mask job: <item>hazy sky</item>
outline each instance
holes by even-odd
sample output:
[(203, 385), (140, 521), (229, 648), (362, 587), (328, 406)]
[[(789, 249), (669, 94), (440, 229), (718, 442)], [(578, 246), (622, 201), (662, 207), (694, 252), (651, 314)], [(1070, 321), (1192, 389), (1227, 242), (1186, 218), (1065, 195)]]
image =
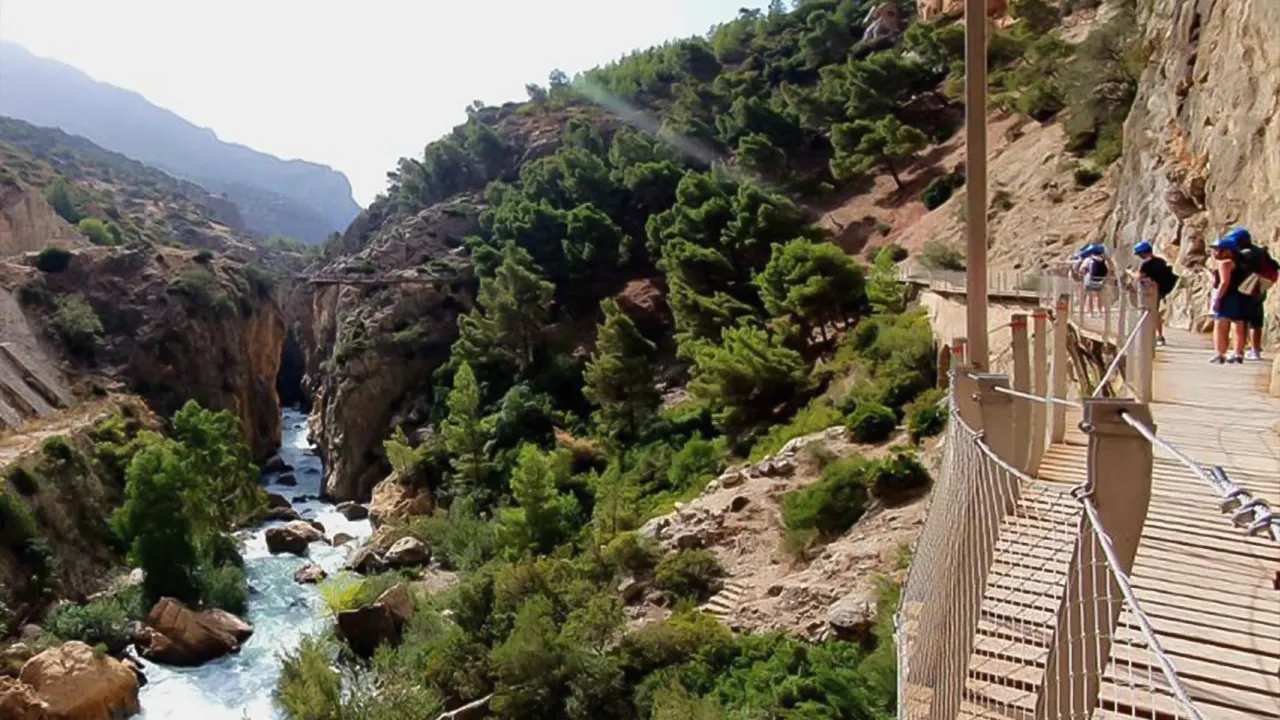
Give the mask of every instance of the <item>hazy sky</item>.
[(492, 104), (523, 97), (526, 82), (545, 84), (550, 70), (580, 71), (666, 39), (704, 33), (714, 24), (732, 18), (740, 7), (764, 7), (763, 0), (297, 0), (0, 0), (0, 35), (39, 55), (59, 59), (101, 80), (137, 92), (194, 123), (214, 129), (220, 137), (286, 158), (303, 158), (330, 165), (346, 173), (362, 206), (385, 187), (385, 174), (401, 155), (412, 155), (465, 118), (463, 107), (476, 99)]

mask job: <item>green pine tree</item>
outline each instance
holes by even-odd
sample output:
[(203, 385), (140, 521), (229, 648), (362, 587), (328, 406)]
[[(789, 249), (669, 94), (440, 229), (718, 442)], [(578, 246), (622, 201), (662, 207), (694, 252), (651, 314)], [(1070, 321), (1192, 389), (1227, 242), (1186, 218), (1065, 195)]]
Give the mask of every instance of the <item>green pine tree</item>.
[(584, 394), (597, 408), (595, 419), (605, 434), (612, 438), (622, 440), (636, 438), (660, 405), (660, 397), (654, 385), (652, 363), (656, 353), (656, 346), (639, 332), (631, 318), (621, 311), (614, 299), (610, 298), (600, 303), (606, 317), (598, 332), (596, 347), (584, 373)]
[(482, 278), (477, 298), (477, 307), (470, 313), (459, 318), (460, 336), (455, 350), (461, 359), (472, 363), (510, 365), (523, 372), (533, 364), (543, 328), (547, 320), (555, 285), (544, 279), (528, 252), (510, 242), (503, 250), (503, 259), (491, 278)]
[(878, 165), (889, 172), (899, 189), (903, 186), (897, 170), (903, 162), (912, 157), (928, 144), (928, 138), (917, 128), (904, 124), (891, 115), (875, 120), (859, 120), (851, 124), (838, 125), (832, 129), (832, 140), (837, 152), (831, 163), (832, 173), (841, 180), (867, 172)]
[(774, 244), (771, 261), (755, 279), (766, 308), (773, 316), (789, 315), (800, 323), (807, 333), (816, 327), (827, 340), (827, 326), (837, 320), (847, 321), (866, 305), (865, 283), (861, 266), (838, 247), (829, 243), (815, 243), (800, 237), (785, 244)]
[(489, 484), (492, 474), (492, 467), (487, 455), (486, 446), (490, 438), (490, 429), (481, 412), (479, 387), (470, 365), (463, 361), (456, 372), (447, 401), (449, 414), (442, 424), (442, 433), (445, 445), (449, 453), (453, 471), (454, 495), (475, 495), (482, 505), (494, 500)]

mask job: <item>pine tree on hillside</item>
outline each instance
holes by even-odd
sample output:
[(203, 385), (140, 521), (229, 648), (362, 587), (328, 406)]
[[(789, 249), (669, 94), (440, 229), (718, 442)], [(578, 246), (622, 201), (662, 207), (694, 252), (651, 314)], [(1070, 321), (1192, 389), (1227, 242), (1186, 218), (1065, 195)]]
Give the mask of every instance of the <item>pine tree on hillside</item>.
[(490, 437), (490, 430), (481, 412), (479, 387), (470, 365), (464, 362), (458, 367), (447, 402), (449, 414), (442, 424), (442, 432), (453, 470), (454, 495), (478, 496), (482, 504), (494, 499), (488, 496), (490, 478), (494, 474), (485, 449)]
[(602, 430), (611, 438), (622, 440), (635, 438), (656, 411), (661, 400), (653, 382), (652, 364), (656, 351), (655, 345), (640, 334), (631, 318), (621, 311), (616, 302), (610, 298), (600, 303), (606, 318), (599, 330), (596, 347), (584, 373), (584, 395), (598, 407), (595, 417)]
[(924, 148), (928, 143), (928, 138), (917, 128), (904, 124), (893, 116), (887, 116), (875, 121), (863, 120), (834, 127), (832, 140), (837, 152), (831, 163), (832, 172), (838, 178), (843, 179), (867, 172), (879, 165), (889, 172), (899, 189), (903, 186), (897, 171), (901, 164)]
[(542, 329), (547, 320), (555, 285), (544, 279), (528, 252), (509, 242), (503, 251), (503, 259), (492, 277), (482, 278), (477, 298), (477, 307), (470, 313), (459, 318), (460, 336), (455, 350), (463, 361), (479, 364), (510, 364), (523, 373), (533, 364)]
[(773, 316), (791, 315), (807, 331), (817, 328), (825, 341), (827, 337), (826, 327), (837, 320), (846, 322), (864, 308), (867, 302), (863, 273), (858, 263), (836, 246), (825, 242), (816, 243), (800, 238), (784, 244), (774, 244), (771, 261), (755, 279), (766, 308)]

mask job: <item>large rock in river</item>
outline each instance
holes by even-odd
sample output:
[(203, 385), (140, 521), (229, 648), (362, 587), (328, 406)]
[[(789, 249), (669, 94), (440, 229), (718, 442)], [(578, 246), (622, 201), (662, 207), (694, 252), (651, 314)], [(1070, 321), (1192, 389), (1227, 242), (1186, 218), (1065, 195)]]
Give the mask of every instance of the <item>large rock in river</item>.
[(30, 686), (15, 679), (0, 675), (0, 718), (7, 720), (48, 720), (48, 705), (36, 693)]
[(109, 656), (98, 654), (85, 643), (73, 641), (40, 653), (25, 664), (19, 680), (28, 687), (47, 705), (47, 716), (31, 716), (71, 720), (112, 720), (129, 717), (140, 711), (138, 699), (139, 684), (136, 675), (129, 667)]
[(324, 540), (324, 533), (307, 522), (295, 521), (282, 527), (270, 528), (265, 532), (265, 540), (269, 551), (274, 554), (285, 552), (300, 556), (305, 554), (310, 543)]
[(396, 541), (385, 554), (385, 560), (388, 565), (394, 567), (400, 567), (426, 564), (430, 561), (431, 555), (429, 548), (420, 540), (412, 536), (408, 536)]
[(375, 486), (369, 506), (369, 514), (372, 524), (376, 527), (393, 520), (402, 520), (412, 516), (429, 515), (434, 509), (434, 503), (430, 491), (424, 488), (417, 488), (400, 483), (394, 474)]
[(230, 653), (239, 652), (240, 643), (252, 636), (253, 627), (232, 614), (220, 610), (194, 611), (173, 598), (162, 598), (152, 609), (144, 621), (144, 626), (138, 637), (138, 645), (144, 658), (166, 664), (181, 666), (195, 666)]

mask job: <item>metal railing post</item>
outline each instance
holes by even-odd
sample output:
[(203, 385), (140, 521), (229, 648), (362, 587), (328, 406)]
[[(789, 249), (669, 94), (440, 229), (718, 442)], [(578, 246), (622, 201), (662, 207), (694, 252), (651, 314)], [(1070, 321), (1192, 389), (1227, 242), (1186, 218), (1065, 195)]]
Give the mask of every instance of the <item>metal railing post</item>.
[[(1012, 389), (1022, 393), (1031, 393), (1031, 362), (1028, 338), (1027, 315), (1020, 313), (1012, 315), (1010, 322), (1011, 334), (1011, 348), (1013, 364)], [(1031, 432), (1031, 402), (1021, 398), (1016, 398), (1013, 405), (1012, 425), (1014, 434), (1012, 454), (1003, 458), (1019, 470), (1027, 470)]]
[[(1039, 309), (1032, 314), (1032, 374), (1034, 381), (1034, 394), (1046, 398), (1051, 397), (1051, 391), (1048, 386), (1049, 368), (1047, 350), (1047, 314), (1045, 310)], [(1029, 457), (1027, 468), (1028, 473), (1033, 475), (1037, 472), (1046, 447), (1046, 430), (1049, 411), (1048, 403), (1031, 403), (1032, 412)]]
[[(1086, 513), (1081, 515), (1075, 549), (1068, 569), (1065, 592), (1057, 613), (1055, 630), (1036, 707), (1036, 720), (1053, 720), (1064, 717), (1090, 718), (1097, 705), (1102, 676), (1110, 661), (1112, 638), (1123, 604), (1119, 584), (1107, 562), (1099, 537)], [(1086, 501), (1092, 503), (1121, 565), (1113, 570), (1129, 576), (1150, 502), (1153, 453), (1151, 443), (1122, 419), (1125, 412), (1149, 426), (1152, 422), (1147, 406), (1129, 399), (1085, 399), (1083, 426), (1088, 434)]]
[[(1065, 294), (1058, 297), (1055, 304), (1050, 394), (1055, 399), (1065, 400), (1067, 393), (1068, 346), (1069, 324), (1070, 296)], [(1053, 403), (1049, 410), (1050, 421), (1049, 443), (1060, 444), (1065, 441), (1066, 423), (1066, 407), (1060, 403)]]
[(970, 341), (970, 362), (983, 371), (989, 370), (988, 334), (987, 213), (988, 196), (987, 137), (987, 0), (965, 0), (965, 46), (966, 182), (966, 301), (967, 331)]
[(1135, 371), (1134, 383), (1137, 399), (1143, 403), (1152, 403), (1154, 376), (1154, 360), (1159, 307), (1158, 290), (1155, 284), (1143, 278), (1139, 285), (1139, 297), (1140, 307), (1146, 312), (1144, 325), (1135, 343), (1135, 354), (1133, 366)]

